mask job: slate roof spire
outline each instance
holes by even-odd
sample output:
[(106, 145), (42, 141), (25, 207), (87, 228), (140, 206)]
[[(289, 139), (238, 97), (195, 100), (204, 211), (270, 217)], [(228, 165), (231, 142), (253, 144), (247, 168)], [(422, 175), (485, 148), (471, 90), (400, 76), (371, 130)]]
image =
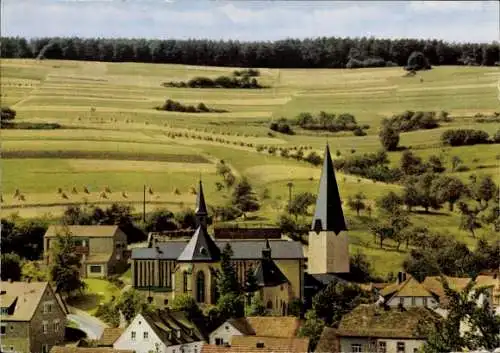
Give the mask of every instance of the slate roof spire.
[(204, 195), (202, 182), (200, 177), (199, 185), (199, 189), (197, 195), (195, 213), (197, 220), (199, 225), (203, 225), (205, 227), (207, 226), (206, 217), (207, 219), (208, 213)]
[(342, 208), (341, 200), (335, 175), (335, 172), (328, 144), (326, 144), (324, 160), (317, 198), (315, 211), (311, 227), (312, 230), (318, 233), (321, 231), (333, 231), (337, 235), (342, 231), (347, 229)]
[(217, 246), (214, 241), (209, 234), (205, 226), (199, 225), (195, 232), (188, 243), (186, 245), (177, 259), (177, 261), (190, 261), (212, 262), (220, 260), (220, 250)]

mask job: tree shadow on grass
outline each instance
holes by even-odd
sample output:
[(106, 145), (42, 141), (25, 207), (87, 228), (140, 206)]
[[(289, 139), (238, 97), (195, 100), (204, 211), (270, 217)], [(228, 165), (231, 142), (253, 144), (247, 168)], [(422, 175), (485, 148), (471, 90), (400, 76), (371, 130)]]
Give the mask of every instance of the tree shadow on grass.
[(413, 214), (429, 216), (445, 216), (449, 217), (451, 215), (448, 213), (437, 211), (427, 212), (424, 210), (414, 210), (410, 213)]
[(93, 293), (85, 293), (85, 294), (73, 297), (67, 299), (67, 303), (71, 306), (75, 307), (82, 310), (87, 311), (97, 308), (104, 298), (104, 296), (99, 294)]

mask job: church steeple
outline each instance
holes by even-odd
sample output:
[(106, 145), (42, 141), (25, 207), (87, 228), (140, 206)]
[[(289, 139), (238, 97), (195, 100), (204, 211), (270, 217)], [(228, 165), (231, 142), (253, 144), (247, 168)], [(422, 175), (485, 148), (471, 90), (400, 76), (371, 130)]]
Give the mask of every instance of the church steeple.
[(323, 166), (317, 198), (316, 206), (311, 228), (317, 233), (324, 231), (333, 231), (337, 235), (342, 231), (347, 229), (342, 208), (337, 182), (328, 144), (326, 146)]
[(202, 182), (200, 178), (199, 184), (199, 188), (197, 196), (195, 213), (198, 223), (198, 225), (201, 225), (205, 227), (207, 226), (207, 219), (208, 215), (207, 208), (204, 196)]
[(265, 248), (262, 249), (262, 258), (265, 259), (271, 259), (271, 249), (270, 244), (268, 239), (266, 237)]

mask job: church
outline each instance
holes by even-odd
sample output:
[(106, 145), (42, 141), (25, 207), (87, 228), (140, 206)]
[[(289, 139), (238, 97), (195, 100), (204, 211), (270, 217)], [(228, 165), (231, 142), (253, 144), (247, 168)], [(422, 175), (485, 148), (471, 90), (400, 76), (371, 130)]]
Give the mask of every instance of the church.
[(263, 239), (221, 240), (215, 239), (209, 234), (207, 226), (208, 213), (201, 181), (197, 195), (195, 210), (198, 226), (189, 240), (170, 239), (165, 241), (153, 241), (146, 247), (133, 249), (131, 258), (132, 276), (132, 284), (134, 288), (149, 292), (156, 304), (165, 305), (177, 295), (188, 293), (200, 304), (215, 304), (217, 300), (216, 282), (222, 250), (229, 242), (233, 253), (231, 261), (236, 270), (239, 282), (244, 287), (247, 271), (253, 271), (258, 285), (257, 292), (269, 312), (276, 315), (286, 315), (290, 302), (295, 299), (303, 300), (306, 277), (315, 278), (320, 281), (326, 276), (349, 272), (349, 254), (346, 227), (329, 147), (327, 145), (314, 215), (309, 236), (309, 244), (306, 251), (300, 242), (283, 239)]

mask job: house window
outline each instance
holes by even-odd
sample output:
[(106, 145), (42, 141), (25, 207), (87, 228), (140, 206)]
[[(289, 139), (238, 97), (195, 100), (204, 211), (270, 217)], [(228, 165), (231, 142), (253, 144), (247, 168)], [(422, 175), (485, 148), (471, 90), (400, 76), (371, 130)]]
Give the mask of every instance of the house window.
[(0, 309), (0, 314), (3, 315), (7, 315), (8, 313), (8, 308), (4, 308), (6, 307)]
[(149, 338), (148, 332), (143, 332), (143, 338), (144, 340), (148, 340)]
[(91, 265), (90, 268), (90, 272), (93, 273), (101, 273), (102, 271), (102, 266), (100, 265)]
[(42, 324), (43, 333), (48, 333), (48, 323), (47, 321), (43, 321)]
[(362, 348), (361, 344), (352, 344), (351, 347), (351, 352), (356, 353), (362, 352)]
[(416, 306), (416, 297), (412, 297), (411, 300), (412, 306)]
[(397, 353), (404, 353), (405, 351), (405, 343), (403, 342), (397, 342)]
[(47, 344), (43, 344), (42, 347), (42, 353), (49, 353), (49, 349)]
[(0, 333), (1, 335), (5, 335), (6, 333), (6, 324), (1, 324), (0, 329)]
[(203, 272), (201, 271), (199, 271), (197, 275), (197, 293), (196, 291), (197, 297), (197, 302), (202, 303), (206, 302), (205, 301), (205, 276)]
[(14, 346), (10, 346), (10, 352), (14, 352), (15, 350)]
[(229, 326), (227, 324), (225, 327), (225, 330), (229, 330)]
[(53, 323), (53, 328), (54, 332), (58, 332), (59, 331), (59, 327), (60, 325), (59, 320), (55, 320)]
[(43, 304), (43, 313), (51, 313), (52, 311), (52, 304), (51, 302), (47, 302)]
[(427, 305), (427, 298), (424, 297), (423, 300), (423, 306), (426, 307), (427, 307), (428, 303)]
[(272, 306), (272, 302), (270, 299), (267, 303), (267, 309), (272, 309), (273, 305)]
[(218, 345), (223, 345), (223, 340), (220, 338), (215, 338), (215, 344)]
[(183, 273), (183, 292), (186, 293), (188, 292), (188, 274), (185, 270)]
[(402, 307), (404, 304), (404, 298), (402, 297), (400, 298), (399, 299), (399, 303)]
[(386, 353), (387, 351), (387, 345), (385, 341), (379, 341), (378, 344), (378, 353)]
[(134, 341), (136, 340), (136, 333), (137, 332), (133, 331), (131, 333), (131, 340)]

